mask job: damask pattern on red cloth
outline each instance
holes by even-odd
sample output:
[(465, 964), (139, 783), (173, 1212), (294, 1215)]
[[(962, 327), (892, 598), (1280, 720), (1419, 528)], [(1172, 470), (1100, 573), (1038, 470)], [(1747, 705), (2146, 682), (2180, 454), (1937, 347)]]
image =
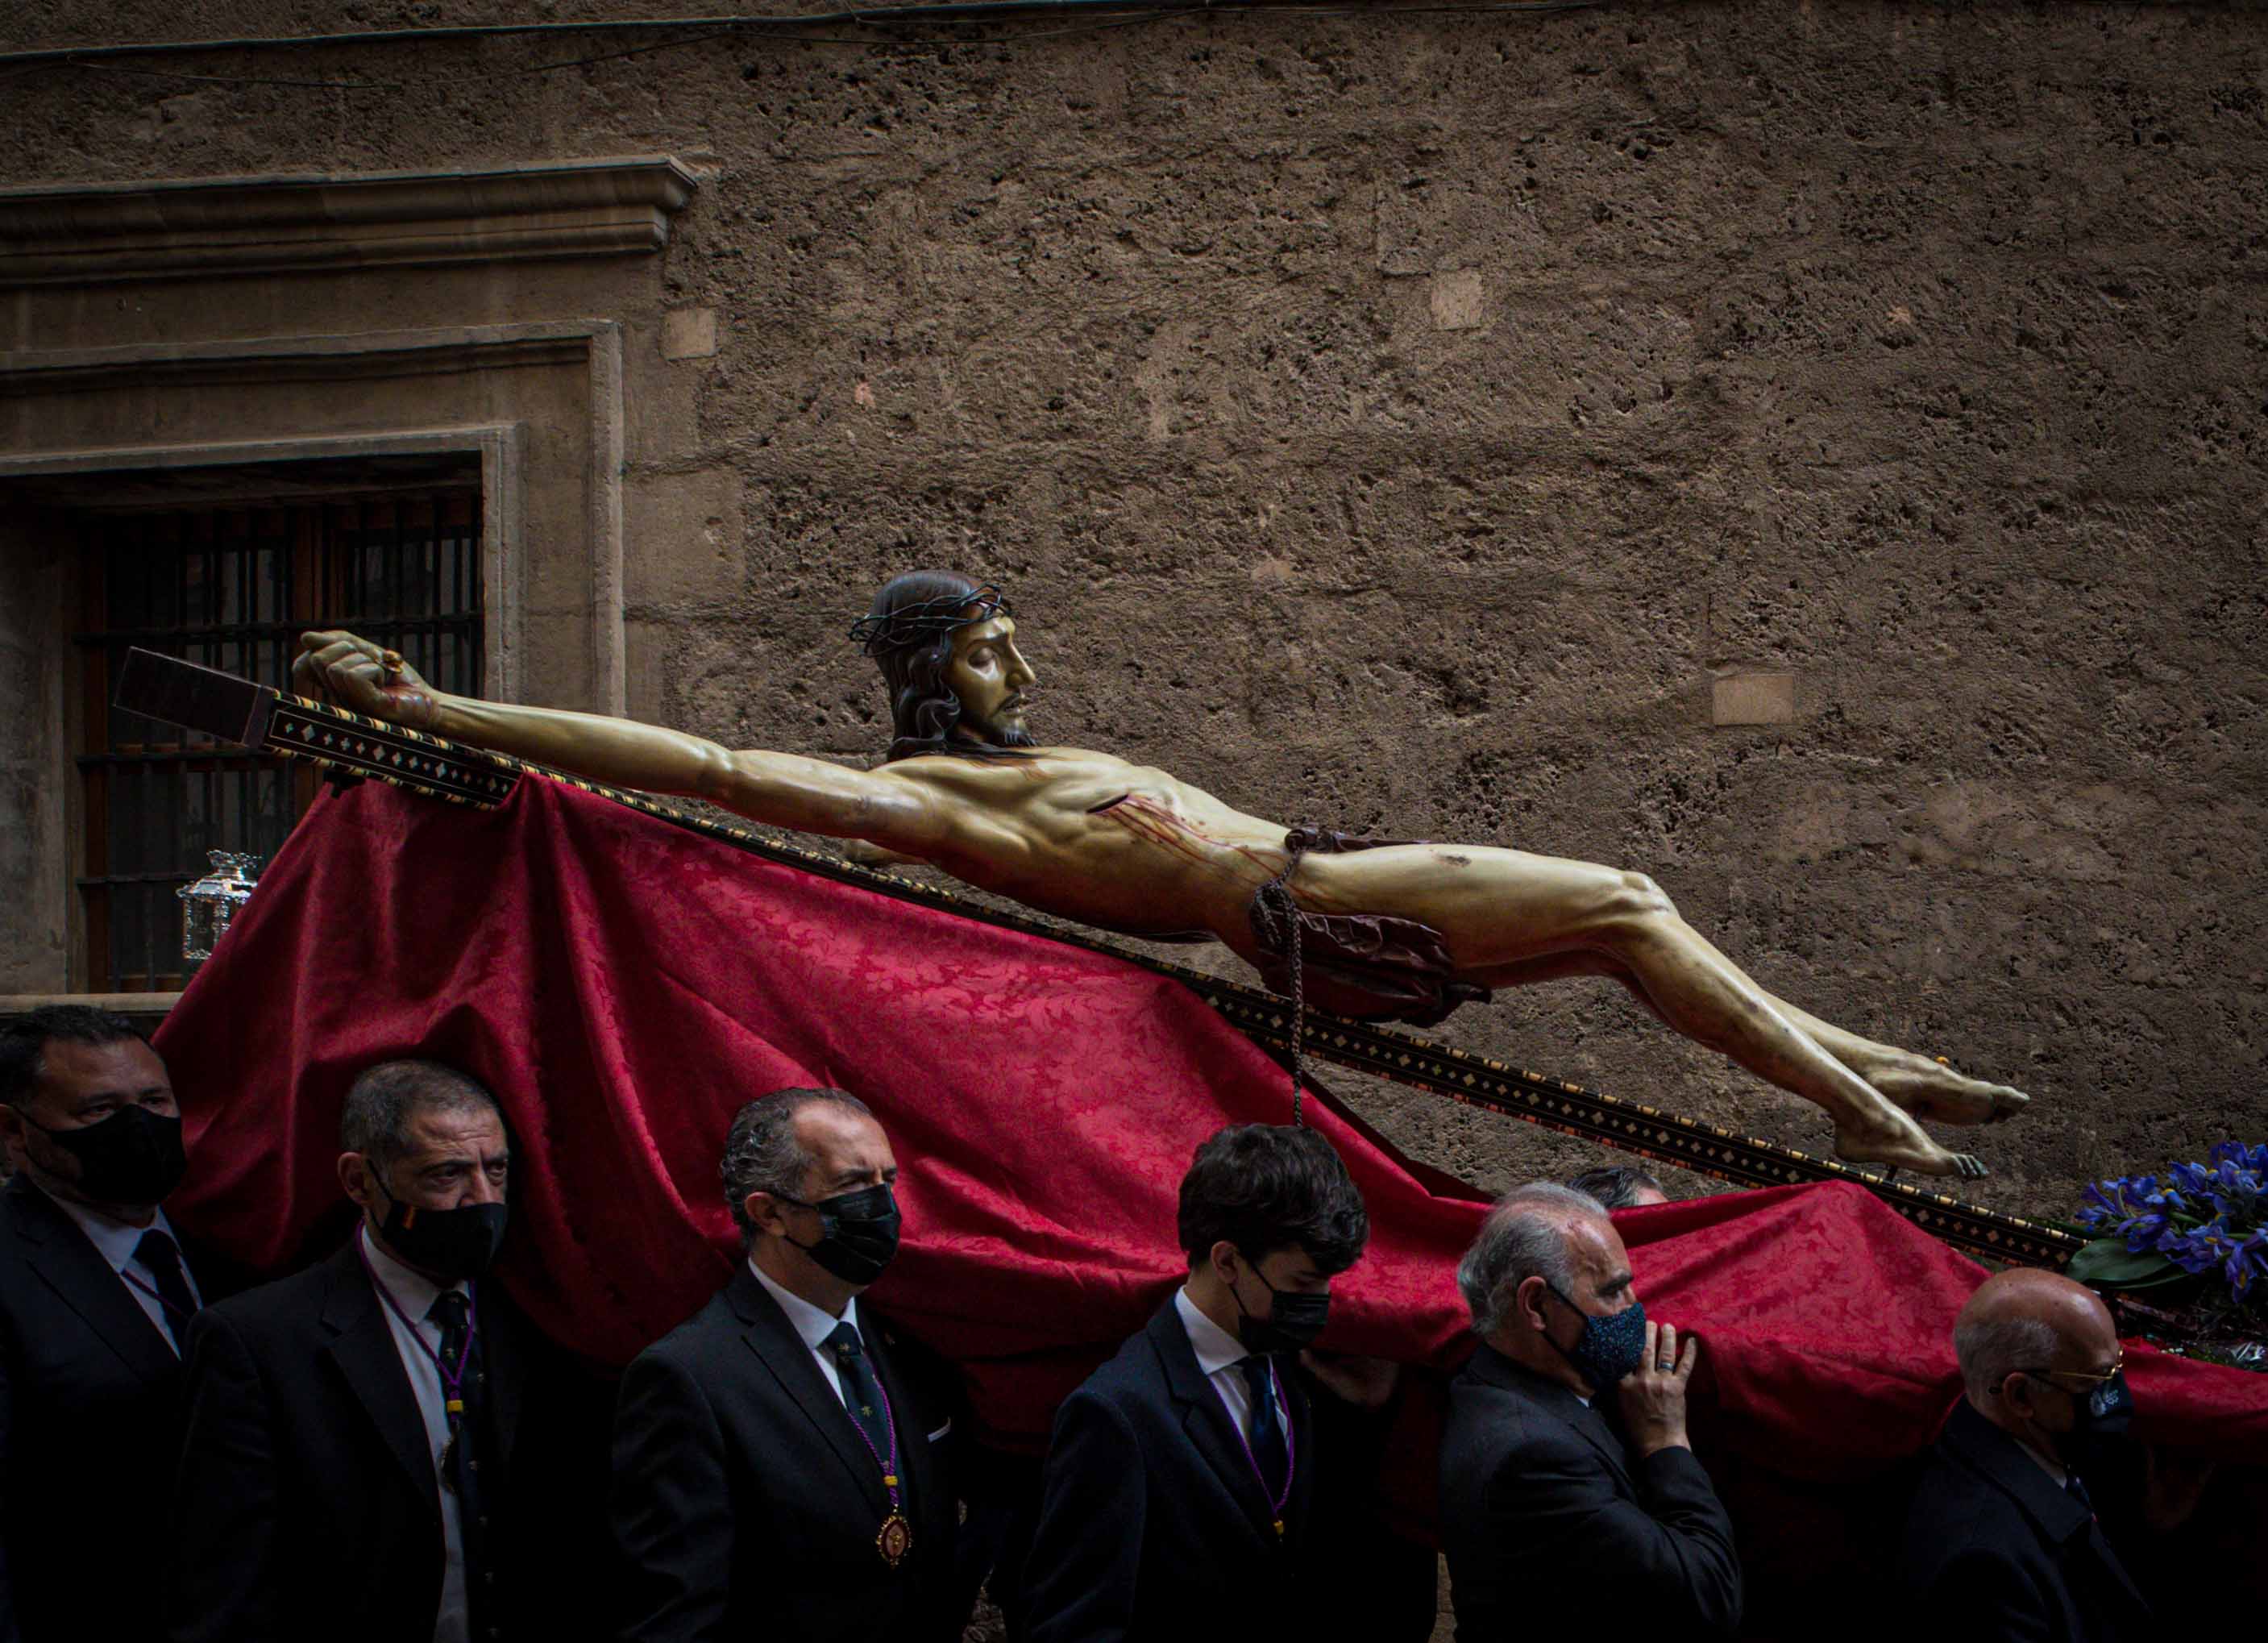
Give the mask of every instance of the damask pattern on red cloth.
[[(725, 1278), (738, 1248), (716, 1175), (725, 1124), (743, 1101), (784, 1086), (837, 1085), (873, 1105), (900, 1161), (907, 1244), (874, 1299), (967, 1374), (978, 1422), (1004, 1444), (1036, 1446), (1060, 1397), (1149, 1315), (1176, 1280), (1174, 1190), (1196, 1145), (1225, 1123), (1289, 1119), (1288, 1080), (1279, 1066), (1175, 982), (1108, 956), (922, 907), (757, 858), (547, 779), (531, 777), (496, 811), (463, 809), (372, 784), (320, 798), (158, 1035), (187, 1115), (193, 1171), (169, 1212), (238, 1260), (279, 1273), (328, 1249), (346, 1225), (335, 1170), (338, 1106), (355, 1072), (379, 1058), (417, 1053), (461, 1065), (497, 1091), (516, 1134), (514, 1225), (500, 1277), (542, 1327), (600, 1364), (619, 1364), (695, 1310)], [(1923, 1445), (1956, 1393), (1949, 1324), (1982, 1272), (1852, 1186), (1832, 1184), (1715, 1197), (1619, 1216), (1648, 1310), (1703, 1335), (1698, 1440), (1795, 1487), (1831, 1485)], [(1406, 1160), (1327, 1096), (1306, 1111), (1344, 1154), (1370, 1206), (1374, 1234), (1366, 1258), (1336, 1286), (1328, 1345), (1447, 1371), (1469, 1350), (1453, 1268), (1486, 1208), (1477, 1194)], [(2268, 1382), (2133, 1347), (2129, 1362), (2146, 1434), (2268, 1464)], [(1409, 1499), (1430, 1499), (1427, 1376), (1406, 1411)]]

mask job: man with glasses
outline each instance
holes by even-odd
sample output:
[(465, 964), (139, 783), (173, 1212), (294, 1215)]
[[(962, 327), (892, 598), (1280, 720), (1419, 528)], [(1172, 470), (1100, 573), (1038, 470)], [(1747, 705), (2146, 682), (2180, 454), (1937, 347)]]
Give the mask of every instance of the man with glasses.
[(1900, 1582), (1947, 1639), (2033, 1638), (2049, 1643), (2108, 1643), (2144, 1636), (2151, 1620), (2148, 1603), (2098, 1521), (2095, 1495), (2117, 1471), (2133, 1405), (2123, 1374), (2123, 1356), (2110, 1312), (2094, 1293), (2059, 1274), (2019, 1268), (1995, 1274), (1977, 1289), (1956, 1321), (1954, 1342), (1966, 1390), (1938, 1440), (1911, 1508), (1899, 1562)]

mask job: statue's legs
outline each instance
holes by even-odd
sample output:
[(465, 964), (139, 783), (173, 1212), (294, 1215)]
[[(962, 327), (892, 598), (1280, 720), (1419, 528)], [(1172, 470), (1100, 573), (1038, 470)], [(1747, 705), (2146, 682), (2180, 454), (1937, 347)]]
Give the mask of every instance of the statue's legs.
[[(1901, 1109), (1922, 1119), (1962, 1125), (2002, 1122), (2022, 1110), (2030, 1098), (2014, 1087), (1970, 1078), (1929, 1057), (1866, 1038), (1819, 1019), (1766, 992), (1770, 1003), (1822, 1048)], [(1623, 984), (1648, 1012), (1666, 1020), (1635, 976), (1617, 960), (1606, 953), (1580, 952), (1527, 961), (1487, 972), (1485, 982), (1495, 989), (1577, 976), (1601, 976)]]
[(1982, 1163), (1938, 1146), (1909, 1114), (1822, 1045), (1787, 1011), (1682, 919), (1666, 895), (1646, 876), (1573, 861), (1489, 847), (1400, 846), (1304, 861), (1292, 888), (1301, 903), (1328, 911), (1364, 911), (1417, 918), (1442, 932), (1461, 972), (1491, 986), (1535, 980), (1537, 962), (1575, 955), (1603, 955), (1630, 976), (1653, 1008), (1675, 1029), (1826, 1109), (1836, 1124), (1836, 1152), (1847, 1160), (1904, 1166), (1933, 1175), (1982, 1175)]

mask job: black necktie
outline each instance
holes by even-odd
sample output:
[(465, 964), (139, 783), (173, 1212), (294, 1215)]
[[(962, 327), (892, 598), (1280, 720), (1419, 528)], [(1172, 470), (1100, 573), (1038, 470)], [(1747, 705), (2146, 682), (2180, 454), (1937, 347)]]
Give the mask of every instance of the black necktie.
[(154, 1228), (144, 1234), (136, 1249), (135, 1258), (153, 1275), (177, 1348), (185, 1342), (188, 1320), (200, 1308), (186, 1277), (178, 1246), (164, 1231)]
[(1251, 1407), (1250, 1448), (1271, 1507), (1286, 1485), (1289, 1458), (1286, 1439), (1274, 1395), (1274, 1380), (1267, 1357), (1254, 1353), (1242, 1359), (1240, 1366), (1248, 1387)]
[(822, 1343), (835, 1354), (845, 1407), (872, 1447), (878, 1465), (887, 1474), (891, 1452), (891, 1427), (878, 1381), (857, 1328), (847, 1320), (838, 1323)]
[(476, 1636), (481, 1634), (492, 1573), (484, 1553), (490, 1524), (483, 1499), (481, 1464), (483, 1451), (481, 1393), (484, 1384), (479, 1341), (471, 1331), (468, 1296), (460, 1291), (450, 1290), (438, 1294), (425, 1316), (439, 1329), (438, 1367), (445, 1369), (440, 1384), (449, 1433), (439, 1464), (442, 1483), (457, 1499), (468, 1612)]
[[(438, 1294), (425, 1316), (440, 1329), (439, 1357), (452, 1374), (467, 1353), (469, 1323), (468, 1298), (463, 1292), (453, 1289)], [(444, 1393), (451, 1391), (445, 1377)]]
[(2095, 1516), (2090, 1495), (2077, 1473), (2068, 1473), (2065, 1487), (2067, 1493), (2089, 1513), (2090, 1517)]

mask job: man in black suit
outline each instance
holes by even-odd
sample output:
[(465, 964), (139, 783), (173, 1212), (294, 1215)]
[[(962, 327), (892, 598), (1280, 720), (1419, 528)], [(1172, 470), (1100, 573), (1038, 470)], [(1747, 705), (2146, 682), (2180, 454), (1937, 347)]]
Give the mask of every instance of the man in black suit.
[(1972, 1295), (1955, 1323), (1955, 1345), (1966, 1389), (1937, 1441), (1912, 1503), (1897, 1566), (1900, 1585), (1942, 1638), (1963, 1639), (2038, 1639), (2042, 1643), (2115, 1643), (2148, 1634), (2151, 1610), (2102, 1529), (2090, 1488), (2104, 1490), (2106, 1471), (2093, 1465), (2123, 1436), (2133, 1406), (2123, 1376), (2121, 1348), (2110, 1310), (2090, 1290), (2057, 1273), (2014, 1268), (1991, 1277)]
[(161, 1515), (179, 1448), (180, 1347), (202, 1295), (159, 1205), (184, 1171), (180, 1118), (164, 1063), (124, 1019), (86, 1006), (43, 1007), (0, 1028), (0, 1138), (15, 1171), (0, 1195), (0, 1643), (149, 1636), (158, 1622), (155, 1580), (136, 1574), (142, 1549), (122, 1550), (118, 1529)]
[[(1458, 1279), (1481, 1345), (1454, 1383), (1440, 1455), (1440, 1513), (1460, 1643), (1478, 1643), (1533, 1632), (1539, 1613), (1562, 1614), (1572, 1600), (1596, 1601), (1598, 1629), (1629, 1636), (1732, 1637), (1740, 1623), (1743, 1592), (1728, 1519), (1687, 1439), (1684, 1403), (1698, 1343), (1688, 1336), (1681, 1358), (1675, 1326), (1646, 1319), (1621, 1239), (1596, 1199), (1542, 1182), (1517, 1190), (1497, 1205), (1458, 1268)], [(1621, 1419), (1618, 1432), (1597, 1404), (1612, 1396)]]
[(344, 1248), (313, 1268), (203, 1310), (190, 1330), (186, 1437), (175, 1502), (168, 1615), (175, 1643), (252, 1643), (319, 1633), (336, 1643), (489, 1643), (578, 1630), (598, 1538), (575, 1514), (595, 1525), (601, 1492), (603, 1425), (577, 1433), (569, 1372), (493, 1280), (482, 1279), (506, 1232), (511, 1157), (504, 1120), (489, 1092), (460, 1071), (411, 1059), (370, 1067), (352, 1085), (342, 1113), (338, 1179), (362, 1216)]
[(1031, 1643), (1270, 1636), (1300, 1632), (1313, 1623), (1324, 1573), (1314, 1554), (1319, 1453), (1307, 1394), (1288, 1362), (1322, 1330), (1332, 1278), (1355, 1264), (1367, 1241), (1368, 1220), (1359, 1190), (1327, 1140), (1306, 1128), (1251, 1124), (1224, 1129), (1200, 1146), (1180, 1190), (1178, 1228), (1189, 1277), (1149, 1324), (1075, 1392), (1058, 1412), (1046, 1462), (1039, 1519), (1021, 1582)]
[(861, 1101), (837, 1089), (787, 1089), (747, 1103), (733, 1120), (720, 1172), (747, 1258), (700, 1313), (633, 1359), (620, 1386), (615, 1429), (612, 1527), (624, 1565), (620, 1637), (640, 1643), (681, 1643), (763, 1636), (858, 1643), (941, 1643), (960, 1634), (954, 1566), (957, 1509), (942, 1450), (951, 1424), (929, 1389), (916, 1384), (886, 1327), (858, 1296), (885, 1269), (898, 1246), (897, 1163), (881, 1128)]

